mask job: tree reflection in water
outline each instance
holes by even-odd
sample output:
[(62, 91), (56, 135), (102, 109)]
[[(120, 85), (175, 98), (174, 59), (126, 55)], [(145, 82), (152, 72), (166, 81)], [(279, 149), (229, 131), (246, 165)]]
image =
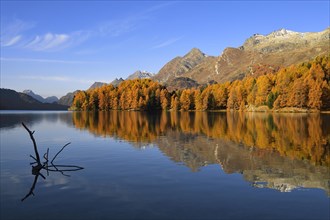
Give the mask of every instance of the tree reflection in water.
[[(232, 141), (236, 143), (242, 143), (248, 148), (253, 147), (278, 152), (281, 156), (289, 157), (293, 159), (306, 160), (315, 165), (323, 165), (330, 166), (330, 126), (328, 122), (321, 118), (320, 114), (281, 114), (247, 113), (229, 112), (225, 113), (191, 112), (163, 112), (160, 114), (141, 112), (109, 111), (111, 112), (74, 112), (73, 117), (73, 122), (76, 127), (82, 129), (87, 129), (92, 133), (99, 136), (117, 137), (129, 141), (139, 143), (151, 143), (161, 136), (165, 136), (170, 132), (179, 132), (183, 134), (202, 135), (212, 138)], [(329, 116), (324, 116), (329, 121)]]
[(47, 179), (46, 178), (41, 172), (42, 170), (46, 170), (47, 174), (47, 176), (49, 176), (49, 172), (59, 172), (63, 175), (66, 176), (70, 176), (64, 172), (69, 172), (76, 171), (84, 169), (84, 168), (79, 166), (73, 165), (62, 165), (54, 164), (54, 161), (59, 154), (63, 151), (65, 147), (67, 147), (70, 143), (65, 144), (56, 154), (52, 159), (49, 165), (49, 147), (43, 157), (46, 160), (43, 162), (41, 162), (36, 142), (33, 135), (35, 131), (31, 131), (23, 122), (22, 124), (25, 129), (26, 129), (29, 134), (33, 144), (34, 148), (35, 156), (30, 155), (30, 157), (34, 159), (36, 161), (29, 164), (32, 166), (32, 173), (35, 177), (29, 192), (20, 200), (23, 201), (29, 197), (29, 196), (34, 195), (34, 190), (38, 180), (38, 179), (40, 175), (43, 179)]
[(196, 172), (200, 167), (210, 164), (219, 164), (226, 173), (241, 173), (246, 180), (256, 187), (267, 187), (287, 192), (298, 187), (315, 188), (322, 188), (330, 195), (329, 185), (330, 179), (329, 169), (330, 163), (330, 115), (312, 114), (270, 114), (262, 113), (216, 112), (166, 112), (158, 113), (112, 111), (108, 112), (73, 112), (73, 124), (80, 129), (85, 129), (98, 136), (118, 138), (129, 141), (135, 146), (139, 147), (149, 143), (156, 145), (165, 155), (175, 162), (182, 162)]

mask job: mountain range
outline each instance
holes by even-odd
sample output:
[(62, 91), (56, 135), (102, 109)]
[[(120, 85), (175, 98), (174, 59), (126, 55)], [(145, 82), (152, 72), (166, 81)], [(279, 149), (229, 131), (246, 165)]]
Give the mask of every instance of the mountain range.
[[(308, 61), (319, 55), (324, 55), (330, 53), (330, 28), (320, 32), (309, 32), (303, 33), (282, 29), (273, 32), (267, 35), (255, 34), (249, 38), (239, 48), (228, 47), (218, 56), (208, 56), (197, 48), (191, 49), (188, 53), (183, 56), (178, 56), (169, 61), (161, 68), (157, 74), (139, 70), (128, 76), (125, 80), (149, 78), (159, 82), (167, 87), (169, 91), (186, 88), (195, 87), (208, 84), (219, 83), (241, 79), (247, 76), (262, 73), (274, 72), (280, 68), (303, 62)], [(55, 96), (44, 98), (34, 93), (30, 90), (25, 90), (24, 93), (32, 97), (42, 103), (51, 103), (56, 102), (60, 104), (70, 106), (74, 97), (74, 95), (77, 91), (69, 93), (59, 99)], [(89, 89), (100, 87), (106, 84), (105, 82), (95, 82)], [(116, 79), (109, 84), (116, 86), (124, 80), (123, 78)]]
[(254, 74), (254, 70), (262, 66), (270, 70), (279, 67), (283, 67), (310, 60), (319, 55), (323, 55), (329, 53), (330, 37), (330, 28), (321, 32), (309, 33), (303, 33), (291, 31), (283, 29), (273, 32), (268, 35), (255, 34), (246, 40), (243, 45), (237, 48), (227, 47), (219, 57), (208, 56), (198, 49), (194, 48), (182, 57), (177, 57), (168, 62), (164, 66), (153, 78), (161, 83), (165, 83), (170, 85), (174, 78), (189, 78), (195, 81), (199, 84), (204, 84), (213, 81), (220, 83), (241, 79), (250, 74)]
[(37, 94), (36, 94), (31, 90), (25, 90), (22, 92), (32, 97), (42, 103), (52, 103), (57, 102), (60, 100), (55, 96), (49, 96), (51, 97), (44, 98), (41, 96)]
[(52, 103), (43, 103), (37, 100), (31, 96), (24, 93), (17, 92), (13, 90), (7, 89), (0, 89), (0, 109), (3, 110), (67, 110), (69, 106)]
[(330, 52), (330, 28), (328, 28), (320, 32), (308, 32), (304, 33), (281, 29), (273, 32), (267, 35), (255, 34), (249, 38), (239, 48), (228, 47), (218, 56), (208, 56), (199, 49), (195, 48), (191, 49), (188, 53), (183, 56), (178, 56), (169, 61), (161, 68), (157, 74), (153, 74), (146, 71), (137, 71), (125, 79), (150, 78), (167, 86), (171, 90), (198, 86), (211, 83), (222, 83), (228, 81), (233, 81), (237, 79), (241, 79), (248, 75), (257, 74), (260, 70), (263, 72), (273, 72), (281, 67), (284, 67), (303, 62), (308, 61), (319, 55), (324, 55)]

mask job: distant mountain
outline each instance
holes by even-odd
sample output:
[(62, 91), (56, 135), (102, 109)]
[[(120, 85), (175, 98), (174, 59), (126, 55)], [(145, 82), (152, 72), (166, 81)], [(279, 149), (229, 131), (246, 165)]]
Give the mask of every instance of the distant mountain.
[(13, 90), (7, 89), (0, 89), (0, 109), (3, 110), (67, 110), (69, 106), (65, 106), (57, 104), (43, 103), (24, 93), (17, 92)]
[(227, 47), (219, 57), (207, 56), (198, 49), (194, 48), (187, 54), (183, 57), (177, 57), (166, 64), (153, 78), (153, 79), (170, 86), (174, 87), (171, 83), (174, 78), (184, 77), (189, 78), (195, 81), (199, 84), (205, 84), (211, 81), (215, 81), (221, 83), (238, 79), (242, 79), (246, 76), (255, 74), (255, 67), (261, 66), (275, 69), (311, 60), (317, 56), (329, 53), (330, 31), (330, 27), (325, 30), (320, 32), (311, 32), (303, 33), (282, 29), (273, 32), (267, 35), (255, 34), (246, 40), (243, 45), (237, 48)]
[(37, 94), (36, 94), (31, 90), (24, 90), (23, 93), (24, 93), (39, 101), (40, 102), (44, 103), (44, 98), (41, 96)]
[(154, 74), (146, 71), (141, 71), (139, 70), (135, 72), (126, 78), (126, 80), (141, 79), (151, 78), (155, 75)]
[(74, 95), (80, 90), (75, 90), (77, 91), (67, 93), (66, 95), (61, 97), (58, 102), (58, 104), (64, 105), (67, 106), (71, 106), (74, 98)]
[(44, 103), (54, 103), (55, 102), (56, 103), (60, 100), (55, 96), (51, 96), (44, 99), (45, 100)]
[(110, 83), (111, 84), (116, 87), (122, 82), (125, 80), (121, 78), (117, 79), (117, 78)]
[(107, 85), (107, 83), (101, 82), (95, 82), (88, 88), (91, 89), (98, 88), (104, 86), (102, 85)]
[[(67, 93), (66, 95), (61, 97), (58, 102), (58, 104), (64, 105), (67, 106), (71, 106), (73, 102), (74, 97), (77, 92), (79, 92), (79, 90), (75, 90), (77, 91)], [(107, 85), (107, 83), (101, 82), (95, 82), (87, 89), (93, 89), (101, 87), (104, 85)], [(125, 81), (121, 78), (117, 79), (117, 77), (115, 80), (110, 83), (111, 84), (114, 86), (116, 86), (123, 81)]]
[(243, 46), (240, 49), (251, 51), (256, 51), (264, 53), (283, 52), (289, 50), (295, 50), (305, 48), (316, 47), (320, 47), (324, 46), (324, 43), (329, 43), (329, 34), (330, 28), (328, 28), (321, 32), (310, 32), (304, 33), (296, 32), (284, 29), (277, 30), (265, 36), (260, 34), (255, 34), (244, 42)]
[(39, 102), (46, 103), (53, 103), (58, 101), (58, 98), (56, 96), (52, 96), (45, 98), (44, 98), (41, 96), (37, 94), (36, 94), (31, 90), (24, 90), (23, 93), (24, 93), (39, 101)]
[(180, 77), (187, 72), (192, 69), (203, 61), (206, 57), (206, 55), (196, 48), (193, 48), (190, 52), (185, 55), (186, 56), (180, 57), (180, 56), (173, 59), (166, 64), (161, 69), (153, 78), (153, 79), (162, 83), (164, 83), (172, 80), (177, 77)]

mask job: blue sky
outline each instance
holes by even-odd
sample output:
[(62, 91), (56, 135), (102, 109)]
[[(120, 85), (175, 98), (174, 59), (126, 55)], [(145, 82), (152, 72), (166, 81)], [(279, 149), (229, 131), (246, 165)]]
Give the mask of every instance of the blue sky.
[(265, 35), (282, 28), (302, 32), (317, 32), (329, 27), (329, 1), (183, 1), (179, 2), (171, 1), (47, 1), (1, 1), (1, 88), (9, 88), (18, 91), (29, 89), (43, 96), (55, 95), (59, 97), (77, 89), (86, 89), (95, 81), (110, 82), (116, 78), (121, 77), (125, 78), (137, 70), (145, 70), (157, 73), (164, 64), (177, 56), (182, 56), (195, 47), (210, 55), (218, 56), (227, 47), (237, 47), (242, 45), (247, 38), (256, 33)]

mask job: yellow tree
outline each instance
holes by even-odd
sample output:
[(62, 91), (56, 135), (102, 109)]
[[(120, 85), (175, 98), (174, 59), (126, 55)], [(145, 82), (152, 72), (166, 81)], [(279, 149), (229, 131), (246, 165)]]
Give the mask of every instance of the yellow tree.
[(163, 110), (167, 110), (169, 105), (168, 96), (169, 98), (169, 94), (167, 90), (168, 89), (162, 89), (160, 94), (160, 98), (161, 106)]
[(195, 110), (203, 110), (203, 103), (200, 90), (196, 90), (195, 95)]
[(80, 91), (76, 93), (73, 101), (73, 105), (72, 105), (74, 109), (78, 110), (82, 110), (83, 103), (85, 102), (86, 98), (86, 93), (84, 91)]
[(191, 101), (190, 100), (190, 90), (188, 89), (184, 90), (183, 89), (181, 96), (180, 95), (180, 100), (181, 110), (187, 111), (189, 110)]
[(135, 110), (139, 109), (139, 89), (137, 88), (133, 88), (132, 97), (131, 108)]
[(257, 87), (256, 97), (255, 99), (255, 103), (257, 106), (261, 105), (265, 105), (267, 97), (270, 92), (272, 88), (272, 83), (268, 76), (267, 75), (263, 75), (258, 78), (256, 83)]
[(308, 94), (307, 85), (305, 85), (304, 80), (301, 78), (299, 78), (294, 81), (292, 90), (288, 93), (289, 99), (287, 105), (289, 106), (303, 108), (301, 107), (306, 107), (308, 99)]
[(119, 103), (119, 105), (120, 109), (125, 110), (126, 108), (126, 102), (125, 104), (126, 100), (126, 93), (127, 92), (123, 91), (120, 96)]
[(176, 95), (174, 93), (171, 97), (171, 109), (174, 110), (179, 110), (180, 105), (179, 107), (179, 101)]

